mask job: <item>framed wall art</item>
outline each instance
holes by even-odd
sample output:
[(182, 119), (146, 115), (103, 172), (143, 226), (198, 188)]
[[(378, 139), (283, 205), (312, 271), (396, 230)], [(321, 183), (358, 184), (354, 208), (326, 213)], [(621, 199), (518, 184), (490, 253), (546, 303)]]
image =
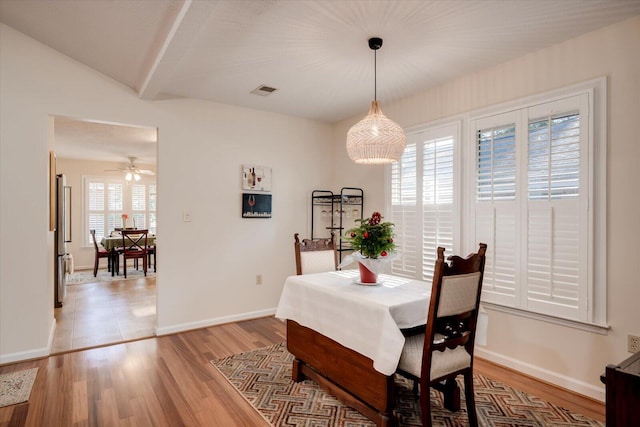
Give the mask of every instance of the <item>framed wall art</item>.
[(268, 194), (242, 193), (242, 218), (271, 218), (272, 210), (272, 196)]
[(259, 191), (270, 192), (272, 183), (272, 171), (270, 167), (250, 165), (243, 165), (242, 170), (242, 189), (244, 190)]

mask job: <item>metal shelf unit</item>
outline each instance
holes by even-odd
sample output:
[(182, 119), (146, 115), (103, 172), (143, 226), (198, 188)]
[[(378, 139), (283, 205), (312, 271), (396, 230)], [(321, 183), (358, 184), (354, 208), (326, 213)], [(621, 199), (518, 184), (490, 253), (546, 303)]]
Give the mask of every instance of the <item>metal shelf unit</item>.
[(312, 208), (311, 223), (311, 239), (330, 237), (330, 233), (334, 232), (336, 240), (336, 246), (340, 263), (342, 260), (342, 253), (353, 249), (348, 244), (341, 239), (344, 230), (356, 226), (355, 219), (363, 219), (363, 205), (364, 197), (362, 189), (353, 187), (343, 187), (338, 194), (327, 190), (313, 190), (311, 200)]

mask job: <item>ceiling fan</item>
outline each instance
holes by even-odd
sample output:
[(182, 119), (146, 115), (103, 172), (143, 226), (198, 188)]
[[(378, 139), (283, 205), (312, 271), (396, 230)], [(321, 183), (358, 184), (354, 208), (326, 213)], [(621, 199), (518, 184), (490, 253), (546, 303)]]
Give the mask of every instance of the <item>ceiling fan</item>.
[(111, 172), (124, 172), (126, 181), (131, 181), (133, 180), (138, 181), (141, 179), (141, 175), (155, 175), (154, 171), (143, 169), (139, 169), (135, 164), (136, 157), (128, 157), (130, 164), (126, 167), (116, 169), (108, 170), (104, 171)]

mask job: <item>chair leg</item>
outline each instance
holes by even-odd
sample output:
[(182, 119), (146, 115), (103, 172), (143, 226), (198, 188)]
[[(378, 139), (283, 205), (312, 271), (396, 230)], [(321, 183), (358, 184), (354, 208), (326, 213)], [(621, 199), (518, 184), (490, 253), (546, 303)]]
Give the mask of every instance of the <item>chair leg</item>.
[(448, 378), (445, 382), (443, 393), (444, 405), (445, 408), (453, 412), (460, 411), (460, 389), (455, 378)]
[(127, 258), (123, 256), (123, 265), (124, 277), (126, 280), (127, 276), (127, 272), (126, 268), (127, 264)]
[(96, 253), (96, 255), (94, 265), (94, 269), (93, 271), (94, 277), (97, 277), (97, 273), (98, 269), (99, 259), (97, 255)]
[(470, 369), (468, 372), (464, 374), (465, 389), (465, 393), (467, 409), (469, 421), (469, 425), (472, 427), (477, 427), (478, 425), (477, 415), (475, 406), (475, 402), (473, 382), (473, 374)]
[(118, 253), (115, 249), (111, 251), (110, 261), (111, 263), (111, 272), (112, 276), (119, 274), (119, 255)]
[(431, 427), (432, 425), (431, 419), (430, 394), (430, 387), (425, 383), (421, 382), (420, 391), (420, 404), (422, 423), (422, 427)]

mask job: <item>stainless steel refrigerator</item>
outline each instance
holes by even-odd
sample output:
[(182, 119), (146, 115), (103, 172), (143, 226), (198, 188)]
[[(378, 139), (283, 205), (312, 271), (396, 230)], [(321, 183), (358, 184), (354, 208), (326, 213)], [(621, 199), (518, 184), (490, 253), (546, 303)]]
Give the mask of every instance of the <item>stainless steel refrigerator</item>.
[(54, 271), (55, 269), (54, 288), (54, 307), (62, 307), (66, 294), (66, 285), (65, 281), (66, 275), (66, 270), (65, 265), (67, 252), (66, 251), (66, 243), (71, 242), (71, 187), (66, 185), (66, 178), (62, 173), (56, 176), (56, 229), (54, 234), (55, 256)]

